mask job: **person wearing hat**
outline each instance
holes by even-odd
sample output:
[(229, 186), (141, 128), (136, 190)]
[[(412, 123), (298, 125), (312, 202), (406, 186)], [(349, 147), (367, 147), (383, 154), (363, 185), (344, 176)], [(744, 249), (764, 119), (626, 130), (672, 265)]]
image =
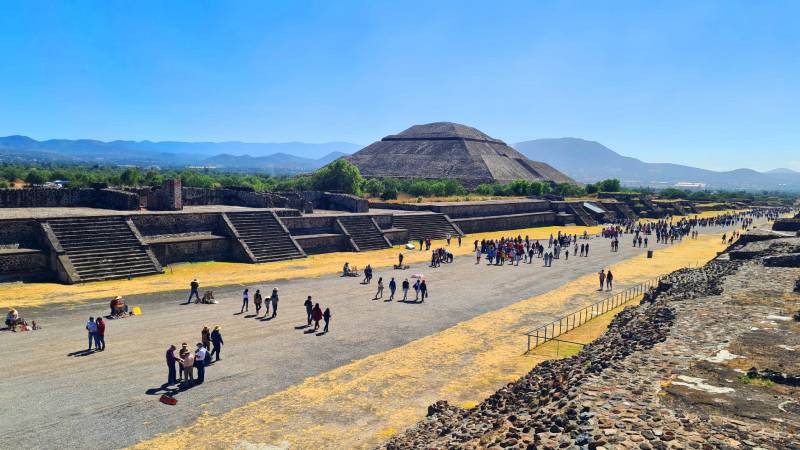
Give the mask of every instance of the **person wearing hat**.
[(272, 306), (273, 311), (272, 312), (272, 318), (276, 317), (277, 313), (279, 297), (278, 296), (278, 289), (277, 287), (273, 289), (270, 299)]
[(213, 349), (210, 354), (211, 356), (215, 356), (215, 362), (220, 360), (220, 353), (221, 347), (224, 343), (221, 334), (220, 330), (220, 326), (216, 325), (210, 335), (211, 341), (213, 344)]
[(120, 316), (128, 313), (128, 306), (124, 301), (121, 296), (117, 296), (110, 302), (111, 316), (115, 317)]
[(183, 342), (179, 353), (181, 366), (183, 371), (183, 380), (184, 384), (190, 384), (194, 379), (193, 373), (194, 365), (194, 354), (188, 348), (188, 344)]
[(200, 341), (196, 345), (196, 351), (194, 355), (194, 366), (197, 370), (196, 384), (203, 384), (204, 380), (205, 365), (205, 361), (207, 350)]

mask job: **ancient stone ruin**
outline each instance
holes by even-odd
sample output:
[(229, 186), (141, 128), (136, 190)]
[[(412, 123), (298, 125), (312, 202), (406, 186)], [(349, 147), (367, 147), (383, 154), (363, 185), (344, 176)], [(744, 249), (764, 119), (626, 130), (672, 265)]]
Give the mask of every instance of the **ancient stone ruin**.
[(576, 183), (572, 179), (547, 164), (529, 159), (500, 140), (491, 137), (474, 128), (451, 122), (439, 122), (413, 126), (396, 135), (389, 135), (346, 158), (358, 167), (364, 177), (387, 177), (436, 179), (449, 178), (457, 179), (470, 188), (485, 183), (524, 180), (563, 183)]

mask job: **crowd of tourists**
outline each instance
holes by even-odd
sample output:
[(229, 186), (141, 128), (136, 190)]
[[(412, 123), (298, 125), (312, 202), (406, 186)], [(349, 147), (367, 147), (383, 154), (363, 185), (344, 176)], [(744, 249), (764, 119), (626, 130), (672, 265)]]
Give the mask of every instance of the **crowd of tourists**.
[(170, 345), (166, 352), (166, 361), (168, 373), (166, 386), (180, 385), (183, 389), (204, 383), (206, 367), (221, 360), (221, 349), (224, 344), (220, 326), (214, 326), (212, 331), (205, 325), (201, 331), (199, 342), (191, 350), (188, 343), (183, 342), (179, 351), (175, 345)]

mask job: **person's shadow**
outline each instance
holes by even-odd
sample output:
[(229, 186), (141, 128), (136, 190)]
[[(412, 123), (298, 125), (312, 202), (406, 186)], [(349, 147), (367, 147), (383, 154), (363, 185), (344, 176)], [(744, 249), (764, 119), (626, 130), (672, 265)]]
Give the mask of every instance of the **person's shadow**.
[(193, 387), (193, 385), (191, 384), (176, 383), (174, 384), (165, 383), (160, 386), (156, 388), (151, 388), (146, 390), (145, 393), (147, 395), (166, 395), (172, 397)]
[(316, 333), (316, 336), (322, 336), (327, 334), (329, 332), (325, 331), (321, 331), (323, 332)]
[(273, 319), (275, 317), (270, 316), (266, 316), (260, 319), (257, 320), (264, 321), (269, 321)]
[(253, 315), (247, 315), (243, 317), (245, 318), (252, 318), (257, 317), (257, 314), (251, 314)]
[(81, 350), (79, 351), (72, 352), (67, 355), (68, 356), (77, 357), (81, 357), (91, 355), (95, 353), (95, 351), (93, 350)]

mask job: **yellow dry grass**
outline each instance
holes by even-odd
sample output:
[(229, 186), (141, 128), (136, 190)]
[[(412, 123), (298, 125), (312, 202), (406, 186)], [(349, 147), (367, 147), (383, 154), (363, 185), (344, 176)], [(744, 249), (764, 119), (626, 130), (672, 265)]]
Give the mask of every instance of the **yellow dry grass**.
[[(201, 284), (201, 290), (226, 285), (245, 285), (286, 279), (307, 278), (340, 272), (345, 262), (360, 269), (370, 263), (374, 268), (389, 267), (397, 263), (398, 253), (403, 252), (407, 264), (427, 261), (430, 257), (429, 251), (407, 250), (402, 247), (358, 253), (344, 252), (312, 255), (307, 258), (254, 265), (245, 263), (211, 262), (177, 264), (164, 268), (166, 273), (127, 280), (117, 280), (71, 285), (64, 285), (56, 283), (12, 283), (0, 285), (3, 294), (0, 298), (0, 308), (13, 307), (19, 309), (53, 303), (70, 303), (93, 299), (186, 289), (192, 279), (197, 278)], [(472, 243), (475, 239), (492, 238), (507, 236), (528, 235), (535, 239), (546, 239), (560, 230), (571, 234), (598, 233), (601, 227), (565, 226), (561, 227), (552, 226), (517, 230), (474, 234), (464, 237), (462, 247), (457, 247), (456, 239), (452, 240), (450, 249), (456, 256), (472, 254)], [(443, 246), (447, 243), (443, 240), (433, 242), (434, 247)]]
[[(137, 448), (225, 448), (254, 443), (262, 445), (289, 445), (293, 448), (364, 448), (376, 445), (395, 433), (413, 424), (424, 416), (428, 404), (443, 398), (457, 405), (473, 406), (503, 385), (519, 378), (539, 362), (556, 357), (553, 343), (547, 343), (526, 356), (524, 332), (532, 327), (531, 320), (536, 314), (561, 310), (566, 303), (577, 309), (599, 298), (594, 293), (595, 275), (587, 275), (549, 292), (479, 316), (450, 328), (394, 349), (368, 357), (319, 375), (308, 378), (301, 383), (218, 416), (203, 415), (194, 424), (141, 443)], [(618, 285), (634, 284), (678, 268), (705, 262), (723, 248), (717, 235), (707, 235), (659, 251), (653, 260), (640, 255), (612, 266)], [(602, 333), (612, 316), (610, 312), (565, 335), (564, 339), (587, 342)], [(560, 357), (575, 351), (559, 347)]]

